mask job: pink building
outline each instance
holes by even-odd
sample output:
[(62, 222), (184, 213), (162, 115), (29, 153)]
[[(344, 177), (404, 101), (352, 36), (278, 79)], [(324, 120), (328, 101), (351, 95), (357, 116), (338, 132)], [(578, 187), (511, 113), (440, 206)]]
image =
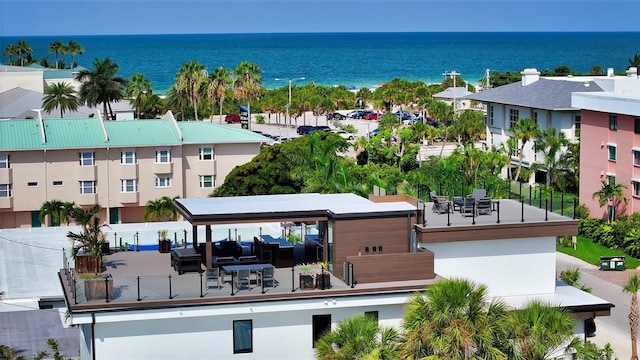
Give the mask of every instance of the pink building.
[[(607, 206), (600, 207), (597, 199), (592, 198), (593, 193), (599, 190), (602, 185), (602, 180), (624, 184), (628, 187), (624, 191), (625, 196), (628, 200), (628, 204), (621, 203), (616, 206), (616, 215), (627, 214), (640, 211), (640, 91), (614, 91), (591, 93), (573, 93), (572, 98), (572, 106), (582, 109), (581, 117), (580, 176), (580, 202), (588, 206), (592, 217), (607, 219)], [(636, 77), (629, 77), (629, 81), (636, 83), (640, 80)]]

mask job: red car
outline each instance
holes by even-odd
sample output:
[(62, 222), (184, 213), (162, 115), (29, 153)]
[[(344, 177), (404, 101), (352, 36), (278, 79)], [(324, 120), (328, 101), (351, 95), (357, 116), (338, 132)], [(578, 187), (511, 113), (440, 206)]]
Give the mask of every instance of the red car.
[(364, 116), (365, 121), (366, 120), (378, 120), (381, 115), (377, 113), (370, 113)]
[(241, 119), (239, 115), (237, 114), (227, 114), (225, 118), (225, 122), (228, 123), (241, 122)]

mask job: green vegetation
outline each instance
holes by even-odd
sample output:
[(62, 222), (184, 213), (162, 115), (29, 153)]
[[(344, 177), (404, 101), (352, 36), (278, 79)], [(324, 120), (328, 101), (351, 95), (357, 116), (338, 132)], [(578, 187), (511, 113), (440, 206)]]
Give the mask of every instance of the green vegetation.
[(580, 259), (594, 265), (599, 265), (600, 256), (625, 256), (626, 264), (627, 268), (637, 268), (640, 264), (640, 260), (637, 259), (619, 250), (609, 248), (599, 244), (588, 238), (582, 236), (578, 236), (576, 249), (574, 250), (570, 240), (561, 242), (557, 244), (556, 249), (558, 251)]

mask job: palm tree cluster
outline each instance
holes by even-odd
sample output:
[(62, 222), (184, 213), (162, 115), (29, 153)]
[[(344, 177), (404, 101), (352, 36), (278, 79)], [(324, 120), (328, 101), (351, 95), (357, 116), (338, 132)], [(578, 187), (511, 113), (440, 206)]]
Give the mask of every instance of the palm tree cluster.
[(70, 60), (68, 68), (72, 68), (78, 65), (74, 61), (75, 55), (82, 54), (84, 53), (84, 48), (77, 42), (71, 39), (66, 45), (57, 39), (50, 43), (49, 44), (49, 53), (55, 53), (55, 60), (54, 64), (51, 64), (48, 58), (44, 57), (42, 60), (38, 61), (33, 58), (32, 49), (30, 45), (26, 41), (21, 39), (15, 44), (8, 44), (5, 48), (3, 55), (8, 57), (8, 65), (14, 65), (25, 66), (33, 63), (37, 63), (45, 67), (49, 67), (57, 69), (62, 68), (67, 68), (64, 61), (58, 57), (61, 55), (70, 54)]
[(177, 217), (177, 212), (173, 204), (173, 200), (178, 197), (171, 198), (167, 196), (164, 196), (160, 198), (155, 200), (149, 200), (146, 205), (144, 210), (143, 217), (143, 221), (152, 221), (175, 220)]
[(551, 359), (561, 355), (574, 353), (574, 359), (611, 359), (601, 356), (603, 352), (592, 344), (573, 337), (574, 319), (562, 308), (539, 301), (532, 301), (519, 309), (511, 310), (502, 301), (489, 298), (486, 287), (465, 279), (444, 279), (429, 287), (423, 292), (413, 294), (408, 303), (401, 329), (378, 327), (377, 319), (367, 316), (357, 316), (339, 321), (336, 329), (328, 332), (316, 342), (316, 359), (449, 359), (453, 360), (484, 359), (519, 359), (536, 360)]

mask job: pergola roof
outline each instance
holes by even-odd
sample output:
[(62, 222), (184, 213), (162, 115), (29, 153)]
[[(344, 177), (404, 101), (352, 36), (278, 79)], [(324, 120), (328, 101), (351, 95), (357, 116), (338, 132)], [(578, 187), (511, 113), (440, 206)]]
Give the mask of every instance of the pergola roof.
[(413, 215), (417, 207), (406, 202), (396, 202), (376, 203), (354, 194), (323, 194), (312, 193), (308, 194), (285, 194), (230, 197), (179, 199), (174, 200), (176, 207), (186, 220), (195, 225), (238, 222), (282, 221), (300, 221), (316, 219), (341, 218), (363, 218)]

